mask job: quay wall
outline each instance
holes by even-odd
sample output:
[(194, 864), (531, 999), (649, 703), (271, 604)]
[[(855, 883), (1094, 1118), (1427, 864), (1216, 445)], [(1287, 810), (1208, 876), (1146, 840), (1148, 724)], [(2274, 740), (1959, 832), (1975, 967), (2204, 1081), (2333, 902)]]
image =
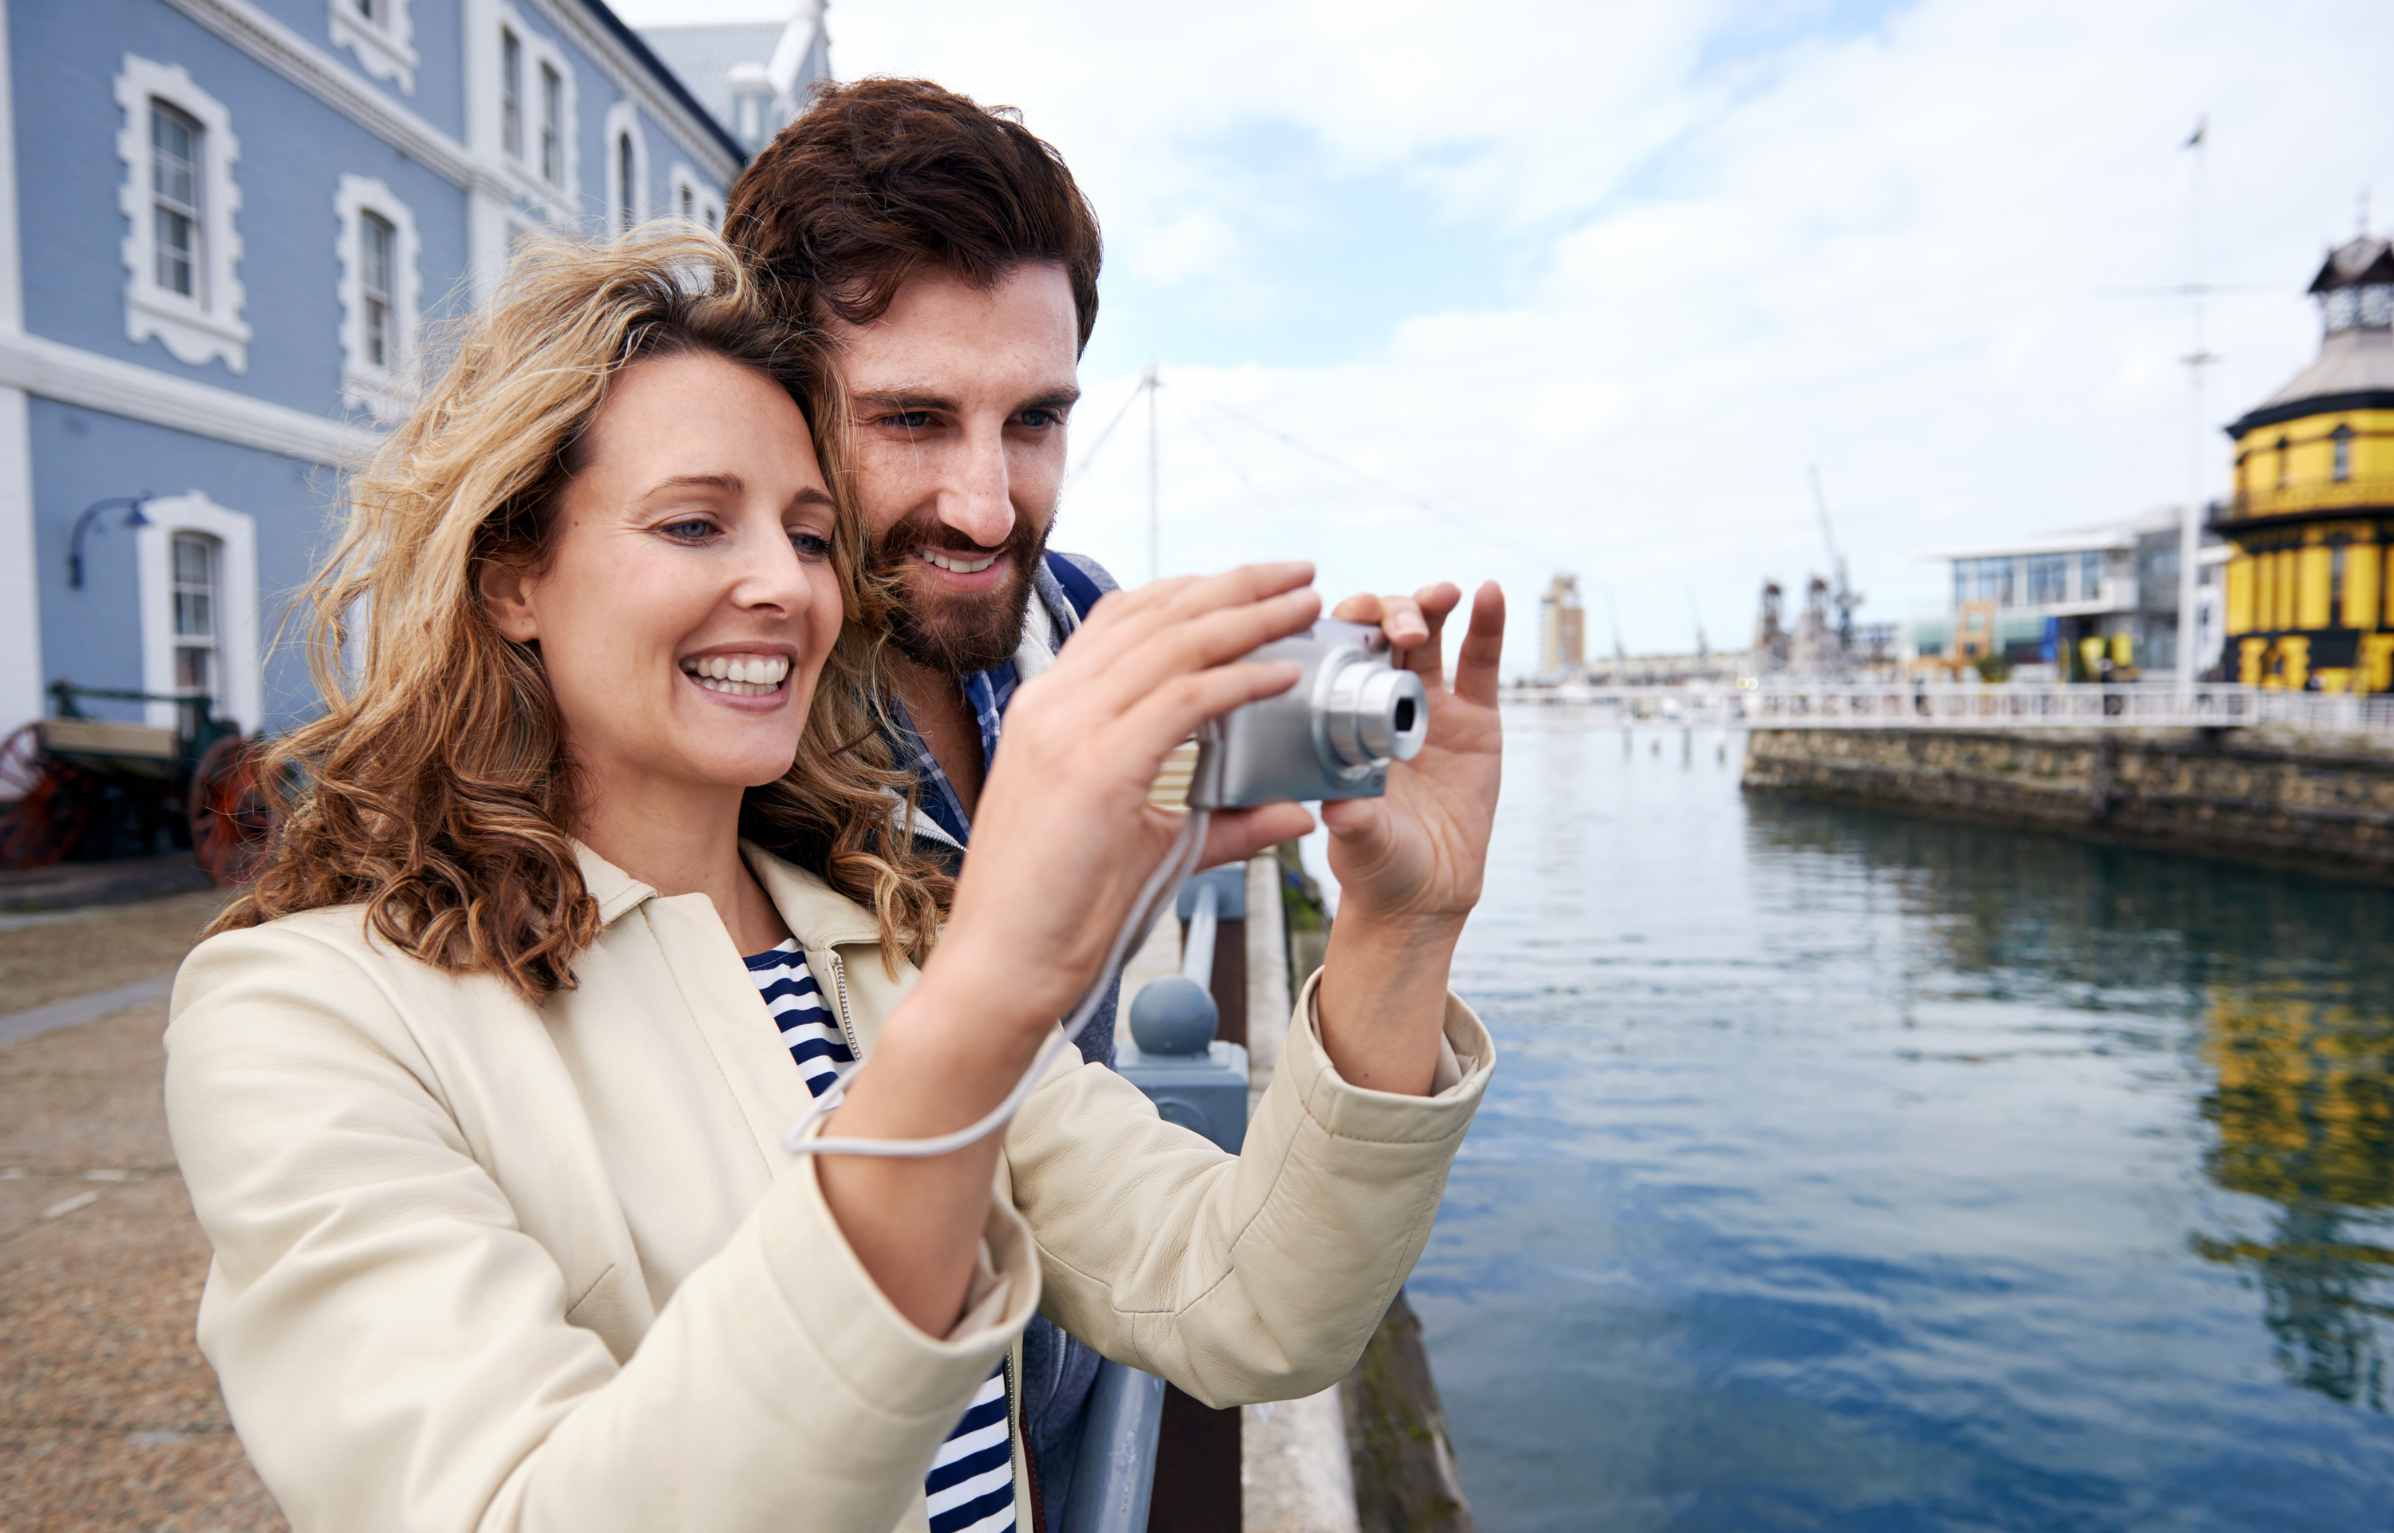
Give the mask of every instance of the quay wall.
[(2043, 730), (1808, 730), (1754, 731), (1748, 742), (1742, 778), (1745, 790), (2040, 828), (2377, 882), (2394, 882), (2394, 751), (2367, 737), (2309, 735), (2272, 729), (2208, 731)]

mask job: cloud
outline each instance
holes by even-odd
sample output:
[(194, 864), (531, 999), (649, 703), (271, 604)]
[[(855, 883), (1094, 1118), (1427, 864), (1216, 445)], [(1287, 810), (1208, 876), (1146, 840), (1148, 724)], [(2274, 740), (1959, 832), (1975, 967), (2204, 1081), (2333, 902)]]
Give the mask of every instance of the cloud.
[[(1104, 9), (1035, 0), (1000, 8), (927, 0), (904, 8), (843, 5), (831, 12), (841, 73), (921, 72), (1023, 113), (1073, 164), (1107, 223), (1106, 299), (1084, 376), (1090, 436), (1153, 357), (1163, 363), (1161, 549), (1167, 570), (1291, 552), (1316, 556), (1328, 587), (1399, 588), (1436, 574), (1499, 574), (1514, 597), (1513, 656), (1530, 662), (1537, 588), (1558, 568), (1611, 598), (1631, 647), (1684, 646), (1693, 592), (1714, 642), (1743, 641), (1759, 581), (1827, 566), (1805, 473), (1816, 462), (1871, 619), (1939, 610), (1943, 574), (1924, 551), (2138, 514), (2186, 496), (2198, 424), (2180, 357), (2193, 343), (2184, 303), (2142, 291), (2186, 280), (2193, 259), (2186, 130), (2209, 113), (2203, 268), (2212, 281), (2258, 286), (2212, 303), (2201, 462), (2206, 493), (2225, 488), (2227, 446), (2215, 429), (2310, 359), (2317, 328), (2299, 289), (2369, 181), (2394, 205), (2394, 121), (2382, 109), (2394, 48), (2379, 0), (2211, 3), (1930, 0), (1868, 12), (1841, 5), (1488, 3), (1465, 12), (1420, 0), (1332, 0)], [(1127, 423), (1073, 491), (1062, 540), (1141, 578), (1148, 564), (1144, 423)]]

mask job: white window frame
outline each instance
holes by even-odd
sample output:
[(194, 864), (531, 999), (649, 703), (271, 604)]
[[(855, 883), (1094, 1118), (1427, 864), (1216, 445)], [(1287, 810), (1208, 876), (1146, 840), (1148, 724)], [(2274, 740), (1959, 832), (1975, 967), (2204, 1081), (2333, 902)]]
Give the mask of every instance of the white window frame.
[(670, 169), (668, 216), (703, 224), (708, 195), (705, 186), (686, 162), (677, 161)]
[[(200, 490), (149, 500), (142, 505), (148, 524), (135, 532), (143, 658), (143, 691), (158, 694), (174, 693), (176, 638), (174, 629), (172, 544), (175, 533), (188, 532), (212, 536), (219, 545), (215, 630), (220, 667), (214, 705), (218, 717), (235, 721), (244, 732), (257, 732), (263, 722), (259, 629), (260, 608), (254, 525), (250, 516), (215, 504)], [(174, 702), (145, 703), (146, 723), (174, 728), (179, 710)]]
[[(117, 150), (124, 167), (118, 206), (129, 224), (120, 252), (126, 269), (126, 325), (128, 339), (137, 344), (157, 338), (176, 359), (194, 367), (219, 359), (235, 374), (245, 373), (251, 327), (241, 318), (245, 297), (238, 274), (241, 246), (236, 217), (242, 199), (232, 171), (240, 150), (227, 109), (195, 83), (185, 68), (127, 54), (114, 84), (122, 118)], [(161, 287), (156, 280), (151, 101), (161, 101), (190, 117), (202, 128), (199, 222), (202, 262), (197, 299)]]
[[(344, 174), (339, 179), (336, 200), (337, 258), (341, 314), (342, 398), (344, 408), (364, 410), (379, 423), (395, 423), (414, 400), (414, 368), (421, 302), (420, 241), (411, 210), (379, 179)], [(390, 302), (395, 346), (386, 366), (377, 368), (370, 359), (364, 286), (364, 215), (370, 212), (384, 219), (394, 231)]]
[(413, 94), (418, 56), (412, 44), (411, 0), (372, 0), (384, 13), (380, 19), (371, 19), (360, 12), (360, 0), (329, 0), (329, 36), (336, 47), (346, 47), (354, 53), (369, 76), (397, 83), (402, 93)]
[[(604, 122), (607, 237), (612, 239), (649, 218), (649, 157), (636, 106), (629, 98), (617, 100), (609, 109)], [(622, 178), (619, 157), (622, 144), (629, 143), (631, 150), (632, 190), (633, 198), (628, 220), (622, 199)]]

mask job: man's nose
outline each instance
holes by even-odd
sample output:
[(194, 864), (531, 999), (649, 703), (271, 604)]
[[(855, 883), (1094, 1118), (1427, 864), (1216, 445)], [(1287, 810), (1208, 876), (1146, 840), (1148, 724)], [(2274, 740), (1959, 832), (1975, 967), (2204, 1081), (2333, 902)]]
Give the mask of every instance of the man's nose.
[(967, 443), (957, 456), (951, 481), (941, 497), (939, 512), (941, 523), (981, 548), (993, 548), (1003, 545), (1012, 533), (1015, 517), (1010, 491), (1010, 479), (1003, 441)]

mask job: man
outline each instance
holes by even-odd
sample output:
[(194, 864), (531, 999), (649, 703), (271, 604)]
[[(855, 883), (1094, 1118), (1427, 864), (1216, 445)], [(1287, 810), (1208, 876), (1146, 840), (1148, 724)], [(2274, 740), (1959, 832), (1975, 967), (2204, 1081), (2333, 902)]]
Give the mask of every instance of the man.
[[(891, 675), (901, 722), (900, 752), (923, 784), (917, 834), (962, 851), (1012, 690), (1043, 666), (1111, 581), (1093, 562), (1045, 554), (1065, 468), (1065, 424), (1078, 398), (1077, 362), (1095, 323), (1101, 242), (1095, 217), (1057, 154), (1015, 121), (926, 82), (882, 79), (829, 88), (754, 161), (731, 190), (724, 231), (783, 305), (832, 335), (851, 409), (849, 474), (879, 569), (898, 583)], [(1026, 1334), (1021, 1399), (1028, 1457), (1052, 1526), (1069, 1482), (1096, 1355), (1042, 1318)], [(1089, 1059), (1112, 1063), (1116, 998), (1110, 996), (1079, 1042)]]
[[(1078, 398), (1077, 364), (1095, 323), (1101, 244), (1096, 218), (1057, 153), (1013, 119), (925, 81), (874, 79), (827, 89), (756, 158), (731, 189), (724, 232), (783, 308), (830, 334), (852, 416), (847, 468), (879, 571), (898, 583), (892, 636), (900, 751), (924, 789), (916, 833), (962, 854), (1008, 701), (1019, 683), (1043, 668), (1112, 580), (1090, 560), (1046, 551), (1065, 471), (1066, 423)], [(1041, 1317), (1026, 1332), (1021, 1401), (1030, 1471), (1051, 1527), (1068, 1489), (1097, 1356)], [(1336, 615), (1381, 624), (1399, 646), (1429, 637), (1419, 598), (1352, 598)], [(1087, 1058), (1111, 1064), (1117, 996), (1110, 996), (1079, 1041)]]

